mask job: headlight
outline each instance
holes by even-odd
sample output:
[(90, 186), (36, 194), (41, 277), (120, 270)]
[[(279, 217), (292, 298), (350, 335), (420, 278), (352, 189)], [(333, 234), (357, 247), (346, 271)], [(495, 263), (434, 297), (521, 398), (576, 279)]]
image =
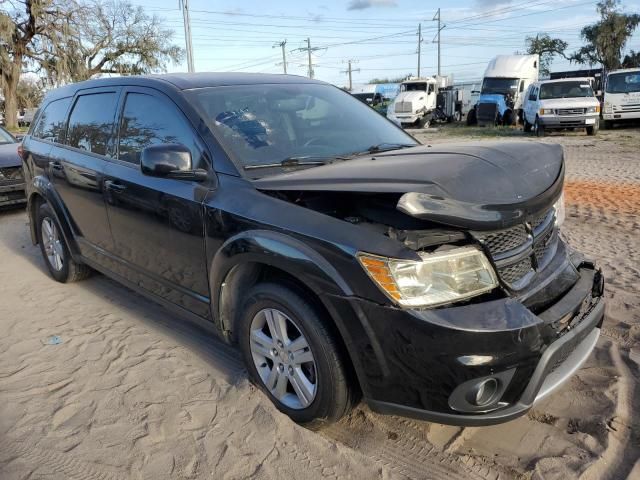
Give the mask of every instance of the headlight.
[(362, 253), (358, 253), (358, 259), (368, 274), (384, 293), (401, 306), (430, 307), (458, 301), (482, 294), (495, 288), (498, 284), (495, 272), (485, 255), (475, 247), (463, 247), (435, 253), (418, 253), (422, 260), (417, 261), (394, 259)]
[(556, 227), (560, 227), (564, 223), (565, 217), (564, 193), (562, 193), (558, 200), (555, 203), (553, 207), (555, 211), (555, 216), (556, 218), (555, 223)]
[(607, 102), (605, 102), (604, 109), (605, 113), (612, 113), (613, 109), (611, 104)]
[(596, 106), (594, 107), (588, 107), (586, 112), (589, 113), (599, 113), (600, 111), (600, 106)]
[(539, 114), (542, 115), (550, 115), (554, 113), (553, 109), (546, 109), (542, 108), (539, 110)]

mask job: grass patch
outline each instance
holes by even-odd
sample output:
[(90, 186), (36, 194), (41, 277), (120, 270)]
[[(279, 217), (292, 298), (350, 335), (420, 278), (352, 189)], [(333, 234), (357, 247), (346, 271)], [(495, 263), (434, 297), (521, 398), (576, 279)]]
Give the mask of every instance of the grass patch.
[(497, 126), (489, 126), (485, 127), (471, 126), (467, 126), (463, 124), (457, 124), (455, 125), (445, 125), (439, 128), (439, 132), (443, 135), (462, 137), (479, 137), (484, 138), (507, 137), (522, 137), (526, 135), (520, 127)]

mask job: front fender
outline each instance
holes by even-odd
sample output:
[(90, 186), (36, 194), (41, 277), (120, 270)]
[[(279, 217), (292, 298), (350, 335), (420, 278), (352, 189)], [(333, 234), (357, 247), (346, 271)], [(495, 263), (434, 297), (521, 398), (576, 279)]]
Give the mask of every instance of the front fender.
[(63, 236), (73, 258), (77, 259), (80, 254), (78, 246), (72, 231), (68, 217), (63, 206), (63, 202), (53, 187), (49, 179), (44, 176), (36, 176), (31, 180), (28, 190), (27, 211), (29, 215), (31, 239), (35, 246), (38, 242), (36, 226), (37, 213), (34, 209), (38, 198), (44, 199), (52, 209), (57, 221), (61, 228)]
[(282, 270), (296, 278), (314, 291), (344, 296), (352, 296), (353, 292), (341, 275), (326, 258), (307, 244), (291, 236), (267, 230), (249, 230), (240, 233), (228, 239), (215, 254), (212, 261), (210, 273), (210, 284), (212, 292), (212, 299), (219, 299), (222, 285), (225, 279), (233, 267), (245, 263), (256, 263), (268, 265)]

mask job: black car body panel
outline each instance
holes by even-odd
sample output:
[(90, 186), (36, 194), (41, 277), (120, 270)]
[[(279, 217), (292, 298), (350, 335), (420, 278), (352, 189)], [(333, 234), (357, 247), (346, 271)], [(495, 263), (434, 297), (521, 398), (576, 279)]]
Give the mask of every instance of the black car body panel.
[(18, 152), (18, 142), (7, 132), (3, 131), (4, 135), (0, 137), (0, 142), (5, 136), (13, 141), (13, 143), (0, 143), (0, 208), (14, 206), (24, 205), (26, 202), (24, 177), (22, 167), (22, 162)]
[[(74, 257), (188, 317), (206, 324), (227, 341), (237, 341), (236, 319), (239, 298), (252, 283), (265, 276), (295, 283), (319, 303), (339, 333), (366, 401), (376, 410), (459, 424), (477, 425), (501, 422), (525, 413), (540, 392), (550, 391), (551, 365), (563, 376), (588, 356), (602, 320), (602, 276), (596, 266), (568, 248), (557, 233), (554, 205), (563, 189), (564, 163), (560, 147), (527, 143), (425, 146), (362, 155), (313, 168), (281, 169), (257, 179), (247, 176), (182, 90), (230, 85), (315, 84), (321, 83), (293, 76), (222, 74), (177, 75), (111, 78), (72, 85), (50, 92), (42, 107), (66, 98), (70, 105), (55, 139), (38, 138), (38, 116), (23, 143), (32, 236), (36, 243), (35, 210), (42, 200), (50, 203)], [(398, 307), (372, 280), (357, 259), (361, 251), (384, 258), (420, 261), (421, 254), (444, 246), (471, 245), (484, 252), (498, 274), (499, 286), (489, 293), (435, 308)], [(197, 181), (148, 176), (116, 150), (128, 95), (136, 94), (155, 98), (181, 118), (207, 175)], [(117, 101), (101, 155), (69, 144), (71, 110), (80, 96), (116, 91)], [(465, 384), (493, 375), (502, 379), (500, 402), (483, 411), (466, 406), (458, 393)]]

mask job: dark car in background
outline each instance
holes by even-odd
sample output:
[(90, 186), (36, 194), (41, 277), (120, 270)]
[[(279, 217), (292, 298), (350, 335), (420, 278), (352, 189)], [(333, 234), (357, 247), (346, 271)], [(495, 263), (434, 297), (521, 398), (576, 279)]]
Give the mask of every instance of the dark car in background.
[(0, 127), (0, 208), (23, 205), (26, 204), (25, 185), (22, 168), (22, 162), (18, 152), (19, 143), (17, 139), (4, 128)]
[(569, 247), (558, 234), (563, 220), (564, 159), (560, 146), (527, 142), (424, 146), (355, 98), (331, 85), (296, 76), (206, 73), (100, 79), (67, 86), (50, 92), (22, 145), (32, 240), (40, 246), (49, 273), (61, 283), (82, 279), (95, 268), (177, 312), (182, 317), (211, 327), (224, 340), (240, 347), (251, 378), (281, 410), (300, 423), (329, 423), (345, 415), (360, 396), (376, 411), (462, 425), (486, 425), (514, 419), (567, 380), (588, 357), (598, 338), (604, 310), (602, 273), (591, 261)]

